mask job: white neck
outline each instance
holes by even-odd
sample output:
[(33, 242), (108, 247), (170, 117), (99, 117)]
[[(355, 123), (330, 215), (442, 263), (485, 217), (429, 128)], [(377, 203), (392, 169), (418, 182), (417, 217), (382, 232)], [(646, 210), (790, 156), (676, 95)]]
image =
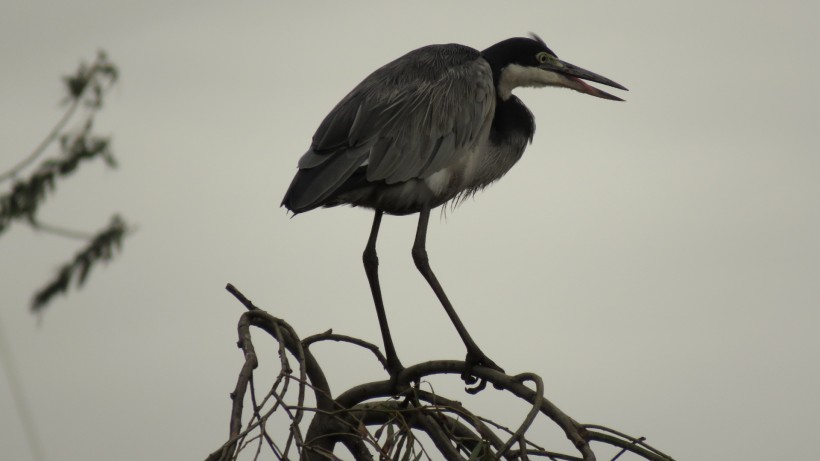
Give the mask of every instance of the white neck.
[(527, 67), (516, 64), (510, 64), (502, 69), (499, 79), (497, 90), (500, 98), (506, 101), (512, 94), (512, 90), (519, 87), (533, 87), (556, 86), (562, 86), (563, 77), (557, 73), (533, 67)]

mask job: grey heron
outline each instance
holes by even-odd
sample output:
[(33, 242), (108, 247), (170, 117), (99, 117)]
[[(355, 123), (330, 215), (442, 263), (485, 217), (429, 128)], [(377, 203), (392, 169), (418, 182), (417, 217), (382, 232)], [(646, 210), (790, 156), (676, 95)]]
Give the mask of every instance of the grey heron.
[[(415, 264), (440, 301), (467, 349), (467, 370), (480, 366), (502, 370), (481, 351), (464, 326), (430, 267), (426, 250), (426, 234), (431, 210), (448, 202), (456, 203), (502, 177), (520, 158), (533, 137), (535, 126), (532, 113), (512, 91), (518, 87), (564, 87), (604, 99), (623, 100), (587, 84), (586, 80), (625, 90), (623, 86), (611, 80), (563, 61), (538, 37), (510, 38), (481, 51), (459, 44), (430, 45), (414, 50), (374, 71), (337, 104), (320, 124), (307, 151), (298, 161), (298, 170), (281, 203), (295, 214), (315, 209), (346, 204), (374, 209), (375, 213), (370, 233), (363, 255), (364, 266), (374, 301), (386, 354), (387, 370), (394, 381), (403, 368), (394, 348), (385, 312), (378, 276), (376, 242), (383, 214), (404, 215), (420, 213), (412, 254)], [(468, 373), (463, 377), (469, 384), (477, 381)]]

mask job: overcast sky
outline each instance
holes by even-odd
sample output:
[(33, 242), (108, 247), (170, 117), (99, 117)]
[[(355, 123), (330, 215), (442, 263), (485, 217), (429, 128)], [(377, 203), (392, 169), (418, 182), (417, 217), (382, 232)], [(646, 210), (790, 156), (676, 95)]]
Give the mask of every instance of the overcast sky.
[[(329, 329), (381, 343), (361, 258), (372, 217), (369, 211), (344, 207), (314, 211), (291, 220), (278, 205), (318, 123), (340, 98), (373, 69), (423, 44), (457, 42), (481, 49), (508, 37), (537, 32), (561, 58), (628, 86), (624, 104), (559, 89), (517, 90), (537, 119), (535, 140), (509, 175), (443, 218), (434, 212), (427, 239), (431, 262), (465, 324), (486, 353), (509, 372), (534, 371), (545, 378), (548, 397), (578, 421), (603, 424), (640, 436), (678, 459), (814, 459), (820, 384), (820, 210), (818, 7), (809, 1), (577, 2), (333, 2), (287, 6), (272, 1), (206, 2), (4, 1), (0, 7), (0, 172), (31, 151), (60, 116), (60, 78), (103, 47), (123, 75), (97, 119), (97, 132), (112, 135), (120, 169), (110, 171), (97, 164), (61, 183), (42, 210), (41, 220), (94, 231), (117, 211), (138, 228), (114, 262), (93, 272), (86, 288), (56, 301), (39, 321), (26, 310), (31, 296), (75, 250), (78, 243), (36, 233), (19, 223), (0, 236), (0, 325), (16, 364), (47, 460), (122, 459), (202, 459), (226, 439), (231, 391), (243, 357), (235, 346), (236, 322), (243, 308), (222, 289), (230, 281), (263, 308), (289, 321), (303, 336)], [(384, 297), (402, 362), (463, 358), (463, 345), (410, 259), (415, 217), (385, 217), (379, 243)], [(380, 379), (384, 374), (354, 350), (325, 347), (320, 355), (339, 391), (359, 380)], [(4, 373), (0, 378), (0, 459), (31, 460)]]

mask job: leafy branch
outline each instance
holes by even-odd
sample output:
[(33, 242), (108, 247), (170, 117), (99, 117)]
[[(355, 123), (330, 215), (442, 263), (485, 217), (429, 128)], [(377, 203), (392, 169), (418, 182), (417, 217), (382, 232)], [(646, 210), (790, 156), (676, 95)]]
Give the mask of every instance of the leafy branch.
[(6, 229), (13, 220), (26, 219), (31, 224), (36, 226), (36, 213), (39, 207), (44, 201), (49, 192), (53, 192), (58, 178), (70, 176), (76, 171), (81, 162), (92, 160), (98, 157), (103, 159), (109, 167), (116, 167), (116, 162), (110, 150), (110, 139), (91, 135), (92, 121), (90, 118), (79, 132), (61, 135), (60, 140), (61, 154), (56, 158), (45, 160), (37, 167), (26, 181), (15, 181), (10, 192), (0, 197), (0, 234)]
[[(74, 174), (82, 166), (98, 158), (110, 168), (116, 167), (117, 163), (111, 151), (111, 138), (96, 135), (92, 132), (94, 118), (102, 107), (108, 90), (115, 84), (119, 75), (118, 69), (108, 58), (105, 52), (100, 51), (92, 64), (81, 63), (75, 73), (62, 78), (65, 95), (62, 103), (68, 106), (59, 120), (34, 150), (16, 164), (0, 174), (0, 183), (10, 182), (7, 192), (0, 194), (0, 235), (14, 222), (22, 222), (39, 231), (58, 236), (87, 241), (86, 246), (79, 251), (73, 260), (63, 265), (55, 278), (36, 293), (32, 301), (32, 310), (41, 311), (55, 294), (67, 292), (71, 280), (77, 278), (77, 286), (82, 286), (91, 268), (96, 262), (111, 260), (115, 249), (121, 249), (122, 240), (129, 230), (122, 218), (115, 214), (107, 227), (95, 233), (69, 229), (40, 222), (37, 215), (42, 205), (55, 190), (58, 182)], [(40, 159), (55, 144), (58, 151), (50, 158)], [(67, 128), (73, 120), (77, 129)]]
[(122, 241), (128, 230), (125, 223), (119, 216), (115, 214), (109, 225), (92, 238), (86, 247), (80, 250), (71, 261), (62, 266), (53, 280), (47, 284), (34, 295), (31, 306), (32, 311), (38, 312), (42, 309), (58, 294), (67, 292), (72, 280), (76, 280), (76, 287), (83, 286), (92, 267), (99, 262), (106, 262), (112, 259), (115, 252), (121, 249)]
[(0, 173), (0, 182), (14, 178), (46, 151), (48, 146), (58, 138), (79, 107), (83, 105), (91, 109), (88, 120), (102, 107), (105, 93), (117, 81), (119, 74), (117, 67), (108, 60), (107, 54), (103, 51), (99, 51), (96, 60), (91, 64), (81, 63), (78, 69), (74, 74), (63, 77), (64, 89), (66, 93), (63, 103), (67, 103), (68, 107), (61, 118), (48, 134), (29, 155), (5, 172)]

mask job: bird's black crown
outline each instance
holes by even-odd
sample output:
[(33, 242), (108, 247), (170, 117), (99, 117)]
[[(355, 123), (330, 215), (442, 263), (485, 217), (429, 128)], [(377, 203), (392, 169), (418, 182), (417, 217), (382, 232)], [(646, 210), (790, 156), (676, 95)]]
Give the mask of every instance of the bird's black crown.
[(533, 34), (533, 38), (515, 37), (497, 43), (482, 51), (482, 55), (488, 62), (492, 68), (494, 73), (498, 72), (509, 64), (518, 64), (523, 66), (532, 67), (540, 65), (537, 56), (540, 52), (546, 52), (553, 56), (558, 57), (539, 37)]

